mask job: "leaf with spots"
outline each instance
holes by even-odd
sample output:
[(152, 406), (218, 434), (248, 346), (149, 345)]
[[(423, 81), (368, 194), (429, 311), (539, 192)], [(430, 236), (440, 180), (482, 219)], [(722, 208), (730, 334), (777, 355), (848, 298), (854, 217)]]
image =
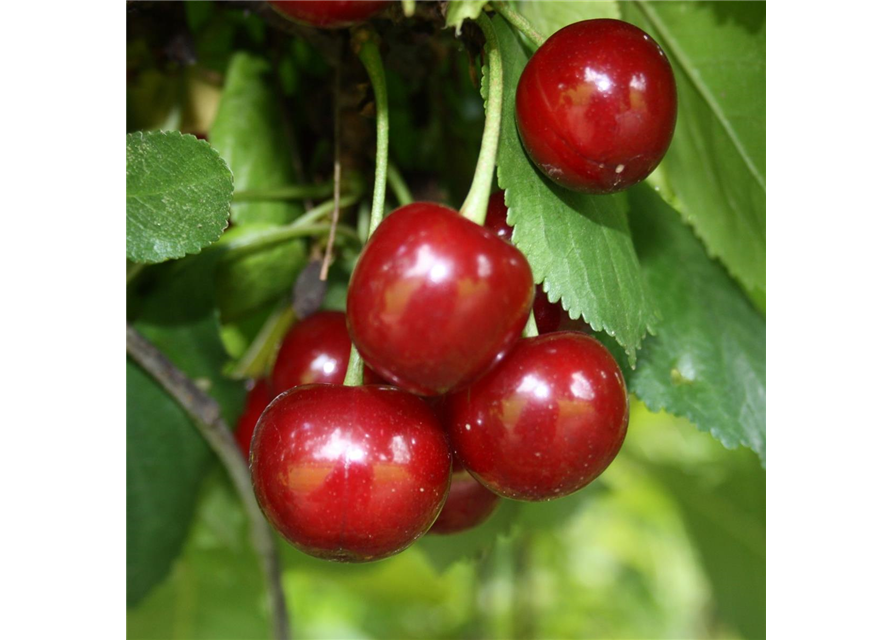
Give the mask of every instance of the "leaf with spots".
[(660, 307), (662, 319), (656, 327), (656, 336), (645, 341), (636, 370), (626, 372), (629, 389), (653, 411), (661, 409), (686, 418), (730, 448), (742, 445), (755, 451), (764, 464), (766, 451), (766, 328), (764, 319), (720, 264), (710, 259), (703, 247), (677, 213), (648, 186), (640, 185), (629, 191), (631, 228), (647, 283)]
[(219, 239), (227, 225), (233, 190), (233, 176), (226, 164), (208, 143), (178, 132), (137, 132), (127, 135), (126, 207), (127, 258), (133, 262), (156, 263), (197, 253)]
[(635, 363), (636, 353), (647, 331), (651, 330), (657, 318), (648, 293), (631, 239), (626, 216), (624, 196), (594, 196), (577, 193), (559, 187), (539, 172), (527, 157), (517, 133), (515, 121), (515, 94), (518, 81), (528, 58), (510, 27), (499, 16), (494, 21), (504, 62), (505, 84), (500, 143), (497, 160), (499, 186), (506, 190), (505, 201), (509, 208), (508, 223), (514, 227), (512, 241), (528, 257), (536, 282), (543, 282), (552, 303), (559, 299), (573, 320), (582, 316), (593, 329), (606, 331), (625, 349), (631, 363)]

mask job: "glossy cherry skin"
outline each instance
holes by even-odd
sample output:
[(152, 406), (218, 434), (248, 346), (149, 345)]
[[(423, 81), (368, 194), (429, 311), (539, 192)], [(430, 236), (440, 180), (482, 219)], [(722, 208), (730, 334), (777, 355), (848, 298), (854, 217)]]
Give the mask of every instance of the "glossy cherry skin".
[(343, 28), (362, 23), (366, 21), (389, 4), (389, 0), (280, 0), (269, 2), (279, 12), (289, 18), (301, 23), (320, 28)]
[(419, 398), (394, 388), (379, 386), (348, 387), (332, 385), (310, 385), (294, 388), (276, 398), (262, 414), (251, 445), (250, 470), (258, 504), (274, 528), (293, 545), (309, 555), (338, 562), (363, 562), (381, 559), (404, 550), (431, 527), (446, 500), (451, 476), (451, 457), (445, 433), (431, 409)]
[(448, 430), (456, 457), (471, 474), (494, 493), (517, 500), (540, 501), (566, 496), (586, 486), (607, 468), (620, 449), (626, 434), (628, 421), (628, 399), (622, 373), (610, 353), (596, 340), (582, 333), (560, 332), (525, 339), (490, 373), (468, 389), (452, 395), (448, 401)]
[(234, 436), (239, 447), (247, 460), (249, 456), (250, 444), (257, 422), (264, 410), (274, 397), (269, 383), (264, 379), (257, 379), (246, 395), (245, 407), (239, 419)]
[(466, 219), (453, 210), (437, 204), (421, 202), (401, 207), (386, 217), (365, 246), (351, 278), (347, 298), (347, 316), (349, 333), (365, 362), (380, 375), (407, 390), (423, 395), (438, 395), (473, 382), (502, 358), (519, 339), (534, 300), (531, 269), (523, 255), (513, 246), (500, 240), (493, 232)]
[(574, 23), (556, 32), (531, 57), (521, 76), (516, 93), (516, 117), (519, 134), (530, 158), (544, 174), (563, 187), (584, 193), (604, 194), (626, 189), (647, 177), (663, 158), (670, 144), (675, 126), (677, 109), (676, 85), (671, 67), (663, 51), (648, 34), (631, 24), (612, 19), (597, 19)]
[[(533, 306), (533, 310), (539, 334), (557, 331), (563, 315), (560, 305), (549, 302), (547, 294), (543, 290), (541, 285), (537, 285)], [(503, 190), (499, 190), (491, 195), (488, 204), (485, 226), (490, 229), (506, 242), (511, 242), (512, 234), (512, 229), (507, 222), (507, 216), (508, 210), (505, 204)]]
[(471, 529), (485, 522), (495, 511), (501, 499), (477, 481), (454, 459), (452, 480), (447, 500), (439, 516), (428, 532), (430, 534), (450, 534), (457, 533)]
[[(273, 394), (277, 395), (293, 387), (308, 384), (343, 384), (347, 369), (351, 345), (347, 329), (345, 313), (336, 311), (319, 311), (294, 325), (286, 335), (278, 352), (271, 376)], [(373, 385), (384, 381), (367, 367), (364, 371), (364, 383)]]

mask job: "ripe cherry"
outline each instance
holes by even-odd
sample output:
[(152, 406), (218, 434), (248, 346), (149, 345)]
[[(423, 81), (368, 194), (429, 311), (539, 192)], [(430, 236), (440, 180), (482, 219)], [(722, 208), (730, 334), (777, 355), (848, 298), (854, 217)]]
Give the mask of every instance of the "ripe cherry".
[[(562, 308), (558, 304), (549, 302), (547, 294), (543, 290), (541, 285), (537, 285), (533, 306), (533, 310), (538, 331), (542, 334), (556, 331), (563, 317)], [(499, 190), (491, 195), (488, 204), (485, 226), (493, 231), (501, 238), (507, 242), (511, 242), (512, 234), (512, 229), (507, 222), (507, 216), (508, 210), (505, 204), (503, 190)]]
[(448, 401), (448, 431), (457, 458), (484, 486), (503, 497), (534, 501), (549, 500), (570, 494), (587, 485), (606, 469), (619, 451), (626, 433), (628, 421), (628, 399), (622, 373), (610, 353), (596, 340), (582, 333), (560, 332), (525, 339), (492, 371), (468, 389), (451, 395)]
[(421, 399), (392, 387), (366, 386), (309, 385), (295, 388), (277, 397), (263, 413), (253, 438), (250, 461), (251, 476), (258, 502), (267, 519), (290, 543), (311, 556), (343, 562), (363, 562), (381, 559), (402, 551), (430, 528), (445, 502), (450, 483), (451, 459), (447, 437), (433, 412)]
[(476, 527), (488, 519), (496, 509), (500, 501), (499, 497), (487, 489), (471, 476), (454, 458), (452, 479), (447, 500), (439, 516), (429, 531), (430, 534), (447, 534), (458, 533)]
[(253, 387), (247, 392), (244, 410), (238, 421), (234, 436), (247, 461), (249, 455), (250, 443), (258, 420), (264, 410), (274, 397), (269, 384), (265, 379), (254, 380)]
[[(273, 394), (277, 395), (293, 387), (308, 384), (342, 384), (346, 374), (351, 346), (350, 338), (347, 331), (345, 314), (337, 311), (320, 311), (295, 324), (289, 331), (283, 341), (278, 353), (271, 376)], [(364, 382), (368, 384), (378, 383), (382, 380), (366, 367), (364, 371)]]
[(468, 384), (482, 375), (510, 350), (520, 337), (533, 301), (533, 278), (526, 258), (513, 246), (500, 240), (494, 233), (460, 216), (456, 211), (440, 205), (421, 202), (399, 208), (384, 219), (363, 250), (348, 286), (347, 315), (349, 333), (365, 362), (378, 373), (403, 388), (422, 395), (436, 395)]
[(320, 28), (342, 28), (352, 26), (366, 21), (389, 4), (389, 0), (278, 0), (269, 2), (277, 11), (289, 18), (301, 23)]
[(641, 181), (653, 171), (668, 149), (675, 126), (677, 107), (676, 87), (671, 67), (663, 51), (649, 35), (635, 26), (618, 20), (598, 19), (574, 23), (553, 34), (533, 55), (521, 75), (516, 94), (516, 112), (518, 131), (531, 160), (552, 180), (566, 188), (587, 193), (604, 194), (625, 189)]

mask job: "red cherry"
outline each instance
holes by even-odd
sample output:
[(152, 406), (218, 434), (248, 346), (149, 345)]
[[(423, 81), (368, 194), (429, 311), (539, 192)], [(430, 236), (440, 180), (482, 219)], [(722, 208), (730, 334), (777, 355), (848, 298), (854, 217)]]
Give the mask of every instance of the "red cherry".
[[(549, 333), (557, 330), (562, 319), (562, 309), (559, 304), (550, 303), (541, 285), (537, 285), (533, 307), (538, 333)], [(512, 229), (507, 222), (507, 216), (508, 210), (505, 204), (503, 190), (499, 190), (491, 195), (488, 204), (485, 226), (495, 232), (498, 236), (506, 241), (511, 243)]]
[(239, 419), (234, 436), (247, 461), (249, 453), (251, 441), (258, 419), (264, 410), (274, 397), (269, 384), (264, 378), (254, 381), (253, 386), (246, 395), (245, 408)]
[(618, 20), (598, 19), (574, 23), (553, 34), (530, 59), (521, 76), (516, 95), (517, 124), (521, 139), (531, 159), (549, 178), (566, 188), (587, 193), (605, 194), (625, 189), (641, 181), (653, 171), (669, 148), (675, 126), (677, 107), (676, 87), (671, 67), (663, 51), (649, 35), (635, 26)]
[(457, 458), (484, 486), (503, 497), (534, 501), (549, 500), (570, 494), (587, 485), (606, 469), (619, 451), (626, 433), (628, 421), (628, 400), (622, 373), (610, 353), (595, 339), (580, 333), (560, 332), (525, 339), (490, 373), (467, 390), (453, 395), (448, 400), (449, 434)]
[[(351, 345), (347, 330), (345, 313), (336, 311), (320, 311), (297, 323), (289, 331), (282, 343), (271, 375), (273, 394), (277, 395), (293, 387), (308, 384), (343, 384), (347, 369)], [(382, 381), (380, 377), (366, 367), (364, 371), (364, 384), (376, 384)]]
[(559, 304), (550, 302), (547, 295), (540, 285), (536, 291), (533, 307), (533, 311), (538, 331), (541, 334), (551, 333), (557, 331), (562, 320), (563, 314), (563, 310)]
[(494, 233), (464, 218), (452, 209), (432, 203), (414, 203), (398, 209), (385, 218), (362, 251), (348, 287), (347, 317), (350, 336), (366, 363), (380, 374), (405, 389), (423, 395), (437, 395), (472, 382), (494, 365), (519, 339), (533, 300), (533, 277), (525, 257), (513, 246), (500, 240)]
[(476, 527), (488, 519), (496, 509), (500, 501), (499, 497), (487, 489), (477, 481), (454, 459), (452, 480), (447, 500), (439, 516), (429, 531), (430, 534), (449, 534), (458, 533)]
[(298, 22), (321, 28), (344, 28), (365, 22), (375, 14), (389, 4), (389, 0), (276, 0), (269, 3), (279, 12), (289, 18)]
[(450, 481), (451, 461), (447, 438), (435, 415), (421, 399), (394, 388), (377, 386), (349, 387), (330, 385), (310, 385), (295, 388), (277, 397), (264, 412), (258, 424), (251, 448), (251, 474), (258, 503), (270, 522), (292, 545), (314, 557), (343, 562), (363, 562), (382, 559), (404, 550), (431, 527), (446, 499)]

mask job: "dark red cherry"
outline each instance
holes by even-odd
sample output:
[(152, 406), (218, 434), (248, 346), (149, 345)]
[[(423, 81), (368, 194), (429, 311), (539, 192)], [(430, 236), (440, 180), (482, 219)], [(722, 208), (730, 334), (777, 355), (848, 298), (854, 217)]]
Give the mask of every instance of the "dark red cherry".
[(423, 395), (436, 395), (466, 385), (482, 375), (510, 350), (519, 338), (531, 308), (533, 296), (532, 274), (525, 258), (514, 246), (500, 240), (493, 232), (466, 219), (448, 207), (421, 202), (399, 208), (385, 218), (362, 251), (348, 287), (347, 316), (349, 333), (365, 362), (378, 373), (402, 388)]
[(269, 3), (279, 12), (289, 18), (301, 23), (320, 28), (342, 28), (352, 26), (366, 21), (389, 4), (389, 0), (276, 0)]
[(540, 334), (551, 333), (557, 331), (564, 315), (560, 304), (550, 302), (547, 295), (540, 285), (536, 291), (533, 307), (533, 311), (538, 331)]
[[(347, 331), (345, 314), (337, 311), (320, 311), (297, 323), (291, 328), (283, 341), (277, 356), (271, 376), (273, 394), (277, 395), (293, 387), (308, 384), (343, 384), (347, 368), (351, 346), (350, 338)], [(364, 384), (376, 384), (383, 380), (366, 367), (364, 371)]]
[(439, 516), (429, 531), (430, 534), (449, 534), (458, 533), (476, 527), (488, 519), (496, 509), (500, 501), (499, 497), (487, 489), (476, 480), (454, 459), (452, 480), (447, 500)]
[(597, 340), (581, 333), (559, 332), (525, 339), (492, 371), (468, 389), (452, 395), (448, 401), (448, 431), (457, 459), (487, 488), (504, 497), (520, 500), (541, 501), (568, 495), (587, 485), (607, 468), (620, 449), (627, 431), (628, 401), (622, 373), (610, 353)]
[(626, 189), (647, 177), (659, 163), (669, 147), (675, 126), (677, 107), (676, 87), (671, 67), (661, 48), (647, 33), (632, 25), (618, 20), (598, 19), (574, 23), (553, 34), (533, 55), (521, 75), (516, 94), (516, 118), (520, 137), (531, 159), (544, 174), (563, 187), (587, 193), (604, 194)]
[[(533, 308), (534, 315), (539, 333), (549, 333), (557, 330), (563, 315), (560, 305), (549, 302), (548, 297), (543, 290), (541, 285), (537, 285)], [(504, 201), (504, 190), (499, 190), (491, 195), (488, 204), (485, 226), (495, 232), (498, 236), (506, 241), (511, 243), (512, 229), (507, 222), (507, 216), (508, 210)]]
[(382, 559), (404, 550), (431, 527), (446, 499), (450, 481), (451, 459), (447, 438), (434, 413), (420, 398), (391, 387), (367, 386), (308, 385), (291, 389), (274, 400), (260, 418), (251, 447), (250, 470), (259, 505), (274, 528), (294, 546), (312, 556), (340, 562), (363, 562)]
[(247, 461), (249, 454), (251, 440), (258, 420), (263, 411), (272, 400), (274, 396), (268, 382), (264, 379), (257, 379), (246, 395), (245, 407), (239, 419), (234, 436)]

